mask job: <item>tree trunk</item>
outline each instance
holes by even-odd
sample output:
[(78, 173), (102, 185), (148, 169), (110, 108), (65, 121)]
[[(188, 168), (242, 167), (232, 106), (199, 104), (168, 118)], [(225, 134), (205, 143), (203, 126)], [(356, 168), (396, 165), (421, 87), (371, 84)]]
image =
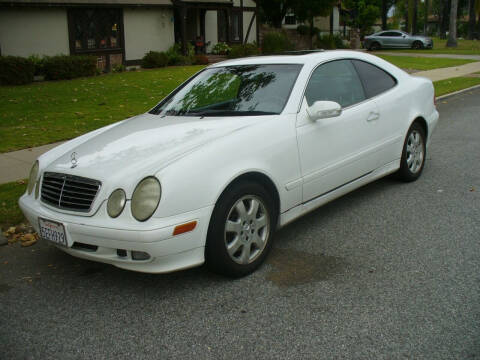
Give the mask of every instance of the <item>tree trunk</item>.
[(440, 24), (440, 38), (442, 39), (446, 39), (446, 33), (448, 29), (449, 25), (449, 17), (451, 5), (451, 0), (448, 0), (448, 3), (447, 1), (443, 2), (441, 23)]
[(475, 39), (474, 38), (475, 26), (476, 15), (475, 12), (475, 0), (469, 0), (469, 15), (468, 30), (468, 34), (467, 38), (471, 40)]
[(386, 30), (387, 28), (387, 11), (388, 13), (387, 4), (387, 0), (382, 0), (382, 11), (381, 15), (382, 23), (382, 30)]
[(449, 33), (447, 42), (446, 46), (449, 47), (457, 47), (457, 16), (458, 4), (458, 0), (452, 0), (451, 3), (450, 16)]
[(407, 8), (408, 25), (406, 31), (406, 32), (411, 33), (412, 33), (413, 26), (414, 12), (414, 0), (408, 0), (408, 10)]
[(414, 3), (413, 6), (412, 25), (412, 34), (417, 34), (418, 30), (417, 27), (417, 23), (418, 5), (418, 0), (414, 0), (413, 3)]
[(424, 35), (427, 35), (428, 27), (428, 23), (429, 5), (429, 0), (425, 0), (425, 10), (424, 27)]

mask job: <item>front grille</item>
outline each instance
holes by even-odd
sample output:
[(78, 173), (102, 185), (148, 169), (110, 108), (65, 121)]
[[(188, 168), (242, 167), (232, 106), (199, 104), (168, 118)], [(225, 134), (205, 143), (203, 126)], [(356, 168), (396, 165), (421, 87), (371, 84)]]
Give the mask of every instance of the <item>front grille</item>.
[(46, 172), (43, 177), (41, 192), (41, 199), (43, 202), (58, 208), (74, 211), (83, 212), (89, 212), (101, 185), (99, 181), (82, 177), (58, 173)]

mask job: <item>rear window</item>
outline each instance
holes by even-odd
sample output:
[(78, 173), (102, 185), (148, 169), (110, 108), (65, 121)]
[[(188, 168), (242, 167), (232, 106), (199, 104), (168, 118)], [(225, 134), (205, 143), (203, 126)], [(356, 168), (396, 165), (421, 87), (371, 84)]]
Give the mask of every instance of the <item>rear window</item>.
[(395, 86), (397, 82), (390, 74), (374, 65), (358, 60), (352, 60), (352, 61), (362, 81), (366, 94), (367, 98), (372, 97), (387, 91)]

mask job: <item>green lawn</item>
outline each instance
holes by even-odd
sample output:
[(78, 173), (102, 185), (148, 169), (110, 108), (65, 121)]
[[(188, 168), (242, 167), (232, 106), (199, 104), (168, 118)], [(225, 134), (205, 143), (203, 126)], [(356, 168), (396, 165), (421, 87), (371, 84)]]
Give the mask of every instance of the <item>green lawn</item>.
[(394, 51), (414, 53), (435, 54), (451, 54), (474, 55), (480, 55), (480, 40), (458, 40), (458, 46), (455, 48), (446, 48), (446, 41), (436, 37), (433, 38), (434, 44), (434, 48), (432, 49), (415, 50), (407, 49), (385, 49), (382, 51)]
[(452, 67), (462, 65), (473, 62), (475, 62), (475, 60), (456, 59), (442, 58), (411, 57), (407, 56), (398, 56), (382, 55), (376, 54), (381, 58), (403, 69), (428, 70), (439, 68)]
[(458, 78), (453, 78), (434, 82), (435, 94), (437, 96), (439, 96), (460, 90), (480, 84), (480, 77), (456, 77)]
[(21, 195), (25, 192), (26, 188), (26, 181), (23, 181), (23, 185), (21, 182), (13, 182), (0, 185), (0, 226), (4, 232), (10, 225), (16, 225), (22, 222), (24, 218), (23, 214), (18, 206), (18, 200)]
[(183, 81), (204, 67), (202, 66), (185, 66), (111, 74), (94, 77), (63, 81), (35, 83), (23, 86), (0, 86), (0, 132), (2, 140), (0, 144), (0, 153), (41, 145), (72, 138), (116, 121), (147, 111)]

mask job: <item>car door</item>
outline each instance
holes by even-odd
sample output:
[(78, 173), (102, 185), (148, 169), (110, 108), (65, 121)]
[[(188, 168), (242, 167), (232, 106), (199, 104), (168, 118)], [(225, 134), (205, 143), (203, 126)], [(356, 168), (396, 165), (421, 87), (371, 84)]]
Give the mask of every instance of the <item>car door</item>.
[(394, 160), (399, 158), (400, 154), (399, 149), (402, 147), (404, 134), (402, 132), (405, 117), (407, 116), (408, 110), (398, 98), (398, 94), (395, 90), (397, 83), (397, 79), (386, 71), (373, 64), (360, 60), (351, 60), (362, 82), (366, 97), (374, 101), (377, 105), (379, 117), (374, 123), (374, 130), (376, 137), (371, 145), (378, 149), (378, 156), (379, 166), (383, 166)]
[(404, 36), (405, 35), (400, 32), (396, 31), (393, 31), (389, 33), (391, 33), (390, 40), (391, 47), (399, 48), (404, 47), (405, 47), (405, 43), (406, 41)]
[[(378, 136), (376, 122), (380, 115), (375, 102), (366, 100), (364, 89), (355, 68), (350, 60), (336, 60), (319, 65), (313, 72), (307, 85), (301, 109), (297, 117), (297, 138), (303, 183), (303, 201), (306, 202), (316, 197), (320, 196), (370, 173), (378, 166), (378, 155), (375, 151), (375, 140)], [(311, 121), (306, 109), (315, 102), (324, 100), (335, 101), (342, 106), (341, 116)]]

